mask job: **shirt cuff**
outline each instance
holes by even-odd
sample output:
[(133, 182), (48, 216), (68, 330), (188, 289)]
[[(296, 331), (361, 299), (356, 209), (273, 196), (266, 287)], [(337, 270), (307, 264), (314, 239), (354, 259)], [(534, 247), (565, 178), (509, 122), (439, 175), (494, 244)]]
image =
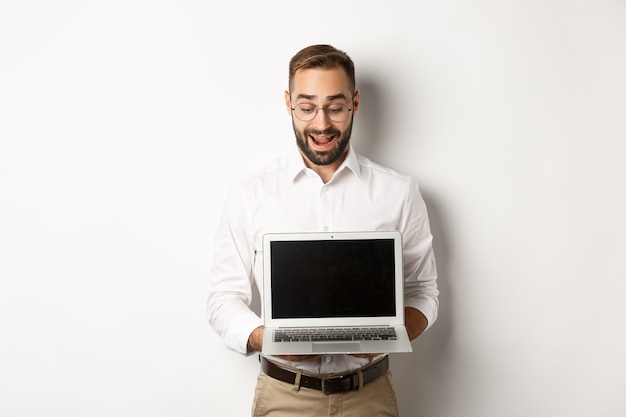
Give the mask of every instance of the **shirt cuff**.
[(228, 348), (234, 351), (249, 356), (255, 352), (248, 352), (247, 344), (251, 333), (258, 327), (263, 325), (263, 321), (254, 313), (250, 312), (251, 314), (243, 315), (237, 320), (232, 322), (231, 325), (233, 330), (229, 331), (225, 339), (225, 342)]
[(427, 321), (427, 326), (424, 331), (428, 330), (432, 326), (436, 320), (438, 316), (438, 303), (436, 300), (423, 298), (414, 299), (405, 303), (405, 307), (411, 307), (416, 309), (422, 313), (426, 317)]

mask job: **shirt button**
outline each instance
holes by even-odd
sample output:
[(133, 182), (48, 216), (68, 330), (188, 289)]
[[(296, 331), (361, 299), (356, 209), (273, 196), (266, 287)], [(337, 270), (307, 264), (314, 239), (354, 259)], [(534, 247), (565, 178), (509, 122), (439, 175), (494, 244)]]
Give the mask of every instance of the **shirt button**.
[(323, 230), (326, 231), (330, 230), (329, 229), (329, 227), (328, 226), (324, 226)]

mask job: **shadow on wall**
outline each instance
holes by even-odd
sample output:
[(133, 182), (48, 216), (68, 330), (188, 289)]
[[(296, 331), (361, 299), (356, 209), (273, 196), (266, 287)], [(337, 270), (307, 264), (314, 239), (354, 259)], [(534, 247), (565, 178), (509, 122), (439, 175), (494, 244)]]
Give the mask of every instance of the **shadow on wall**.
[(384, 100), (384, 96), (380, 90), (377, 83), (373, 81), (371, 77), (365, 75), (359, 77), (358, 84), (358, 88), (360, 91), (361, 97), (358, 114), (355, 117), (352, 139), (356, 151), (374, 161), (379, 162), (381, 153), (380, 144), (383, 140), (383, 133), (385, 130), (384, 120), (388, 119), (382, 115), (383, 109), (388, 108)]

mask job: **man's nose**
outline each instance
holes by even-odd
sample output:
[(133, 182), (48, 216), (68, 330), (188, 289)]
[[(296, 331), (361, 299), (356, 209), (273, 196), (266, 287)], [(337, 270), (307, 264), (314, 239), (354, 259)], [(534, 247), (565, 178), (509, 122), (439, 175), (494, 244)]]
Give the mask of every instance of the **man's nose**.
[(318, 108), (315, 115), (314, 119), (310, 122), (312, 125), (320, 130), (323, 130), (331, 125), (331, 121), (325, 109), (321, 108)]

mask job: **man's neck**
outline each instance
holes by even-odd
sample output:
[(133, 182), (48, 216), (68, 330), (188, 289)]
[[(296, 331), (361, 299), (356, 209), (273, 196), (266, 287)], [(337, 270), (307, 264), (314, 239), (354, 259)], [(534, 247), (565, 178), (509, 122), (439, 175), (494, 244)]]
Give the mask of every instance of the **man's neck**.
[(306, 166), (311, 169), (319, 175), (325, 185), (327, 183), (330, 181), (337, 170), (345, 160), (347, 156), (348, 150), (346, 150), (344, 154), (336, 161), (331, 164), (325, 165), (317, 165), (311, 162), (305, 155), (301, 153)]

